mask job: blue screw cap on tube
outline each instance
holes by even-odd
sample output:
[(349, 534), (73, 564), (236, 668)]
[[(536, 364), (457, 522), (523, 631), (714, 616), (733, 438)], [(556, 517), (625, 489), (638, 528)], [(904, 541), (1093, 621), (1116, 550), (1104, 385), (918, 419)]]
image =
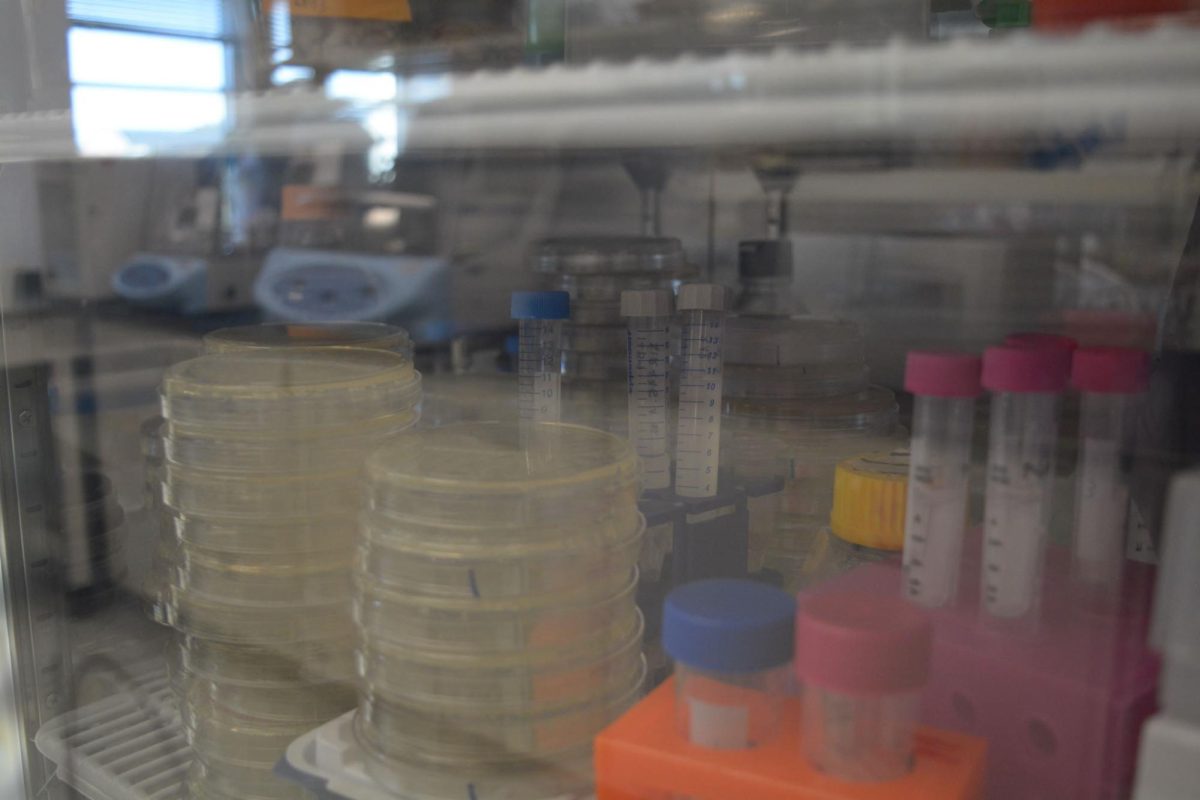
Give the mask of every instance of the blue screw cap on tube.
[(665, 601), (663, 623), (663, 646), (673, 659), (689, 667), (715, 672), (746, 673), (780, 666), (792, 661), (796, 606), (795, 598), (782, 590), (756, 582), (734, 579), (714, 579), (690, 583), (672, 591)]
[(513, 292), (511, 303), (511, 318), (519, 320), (564, 320), (569, 318), (570, 312), (569, 294), (564, 291), (545, 291), (541, 292)]

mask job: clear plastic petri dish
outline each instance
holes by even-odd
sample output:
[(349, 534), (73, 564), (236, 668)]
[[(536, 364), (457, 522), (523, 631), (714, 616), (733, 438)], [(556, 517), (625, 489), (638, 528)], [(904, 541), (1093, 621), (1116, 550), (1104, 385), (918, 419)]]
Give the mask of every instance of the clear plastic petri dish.
[(251, 768), (215, 763), (210, 765), (194, 759), (188, 772), (185, 785), (188, 800), (315, 800), (316, 796), (298, 784), (275, 775), (272, 767), (264, 769), (260, 767)]
[(268, 645), (343, 640), (352, 623), (351, 604), (342, 602), (316, 605), (300, 605), (293, 603), (269, 604), (233, 603), (171, 587), (171, 615), (177, 630), (190, 636), (222, 642), (256, 645)]
[(619, 641), (638, 623), (635, 605), (636, 571), (630, 571), (619, 588), (603, 585), (583, 587), (571, 592), (487, 599), (422, 597), (384, 587), (372, 579), (360, 578), (354, 613), (367, 643), (386, 642), (430, 653), (469, 653), (480, 654), (525, 651), (559, 650), (590, 641)]
[(420, 402), (421, 380), (408, 358), (385, 351), (330, 347), (321, 349), (265, 350), (205, 355), (170, 367), (165, 374), (161, 391), (163, 416), (174, 426), (212, 431), (245, 430), (261, 433), (274, 432), (310, 433), (312, 428), (338, 427), (410, 410)]
[(292, 554), (298, 563), (324, 564), (333, 553), (351, 554), (358, 535), (357, 515), (350, 513), (329, 516), (327, 511), (299, 519), (244, 519), (212, 517), (168, 512), (164, 515), (169, 537), (185, 546), (216, 553), (267, 554), (285, 552)]
[(364, 693), (356, 718), (361, 739), (366, 746), (389, 757), (408, 759), (431, 764), (440, 763), (448, 766), (502, 764), (554, 757), (588, 746), (596, 734), (631, 707), (641, 695), (646, 668), (639, 658), (639, 667), (626, 684), (607, 695), (584, 703), (543, 713), (468, 711), (440, 711)]
[(190, 715), (209, 716), (213, 714), (245, 716), (271, 724), (307, 724), (310, 729), (355, 707), (358, 689), (350, 682), (313, 683), (307, 682), (268, 684), (261, 682), (215, 681), (183, 670), (179, 677), (179, 687)]
[(558, 537), (578, 525), (587, 525), (605, 517), (617, 516), (633, 525), (638, 493), (638, 462), (629, 441), (602, 431), (573, 425), (542, 423), (531, 426), (524, 437), (518, 425), (499, 423), (466, 423), (413, 432), (373, 454), (367, 462), (370, 509), (406, 523), (471, 527), (504, 526), (506, 534), (520, 528), (526, 532), (518, 538), (531, 539)]
[(311, 430), (292, 430), (263, 435), (256, 431), (243, 432), (223, 431), (214, 436), (206, 429), (169, 425), (164, 443), (164, 451), (169, 462), (188, 468), (245, 474), (256, 473), (274, 474), (287, 473), (348, 471), (360, 467), (367, 453), (385, 441), (414, 426), (419, 421), (419, 410), (413, 408), (355, 425)]
[(534, 267), (536, 271), (548, 274), (580, 276), (584, 275), (649, 274), (666, 277), (686, 277), (695, 271), (689, 264), (679, 239), (665, 237), (615, 236), (581, 236), (544, 239), (537, 243), (534, 250)]
[(184, 515), (240, 520), (244, 523), (260, 520), (305, 519), (315, 516), (355, 515), (360, 507), (363, 489), (363, 479), (359, 471), (261, 475), (245, 475), (209, 470), (198, 470), (167, 462), (163, 489), (164, 504), (171, 510)]
[(265, 768), (269, 771), (284, 753), (291, 742), (314, 727), (311, 721), (280, 723), (227, 712), (211, 706), (198, 709), (191, 706), (183, 715), (185, 734), (198, 759), (219, 769), (223, 767)]
[(726, 364), (769, 366), (786, 366), (828, 364), (862, 364), (865, 356), (864, 341), (860, 327), (851, 321), (810, 317), (777, 318), (755, 317), (731, 317), (727, 322), (724, 340), (724, 358)]
[(352, 559), (347, 551), (329, 553), (325, 563), (314, 564), (309, 554), (294, 554), (287, 551), (267, 554), (225, 554), (181, 547), (174, 582), (179, 588), (194, 595), (215, 597), (231, 603), (284, 603), (313, 604), (349, 602), (352, 594)]
[(602, 525), (596, 530), (564, 532), (564, 537), (534, 541), (506, 541), (503, 529), (477, 529), (475, 538), (460, 537), (452, 540), (438, 537), (433, 529), (401, 530), (384, 518), (367, 512), (363, 517), (357, 572), (381, 585), (396, 587), (415, 594), (481, 599), (570, 591), (582, 586), (622, 586), (638, 560), (645, 524), (639, 513), (635, 528), (618, 531)]
[(573, 324), (564, 326), (562, 344), (564, 350), (581, 353), (619, 354), (623, 357), (626, 349), (626, 328), (617, 326), (601, 326)]
[(270, 349), (346, 347), (388, 351), (402, 355), (411, 361), (413, 354), (413, 343), (407, 331), (401, 328), (381, 323), (365, 322), (328, 323), (272, 323), (224, 328), (207, 334), (203, 339), (204, 350), (208, 353), (223, 353)]
[(434, 709), (475, 711), (484, 710), (538, 713), (611, 695), (629, 684), (641, 668), (641, 647), (644, 624), (640, 617), (624, 639), (606, 649), (586, 645), (561, 651), (483, 656), (440, 657), (382, 643), (365, 644), (359, 654), (360, 675), (367, 690), (383, 698), (392, 697), (411, 705)]
[(795, 398), (816, 398), (855, 393), (868, 389), (869, 368), (863, 363), (836, 363), (812, 364), (777, 367), (728, 364), (724, 367), (724, 394), (726, 398), (758, 400), (787, 400)]
[[(590, 746), (552, 758), (542, 758), (535, 761), (501, 765), (430, 765), (407, 759), (391, 757), (364, 745), (364, 767), (367, 774), (383, 788), (398, 797), (426, 800), (462, 800), (467, 797), (476, 800), (562, 800), (566, 798), (587, 797), (593, 790), (592, 752)], [(356, 738), (363, 742), (363, 735), (356, 730)]]
[(248, 685), (270, 685), (306, 682), (344, 682), (354, 680), (356, 671), (354, 652), (358, 639), (343, 632), (339, 638), (314, 641), (276, 644), (235, 644), (183, 635), (171, 649), (180, 670), (214, 681), (237, 682)]

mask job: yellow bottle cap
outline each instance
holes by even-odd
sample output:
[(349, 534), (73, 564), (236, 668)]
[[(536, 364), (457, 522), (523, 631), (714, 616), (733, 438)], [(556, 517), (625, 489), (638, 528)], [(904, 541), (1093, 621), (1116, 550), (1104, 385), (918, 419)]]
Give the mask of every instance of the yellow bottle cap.
[(906, 449), (854, 457), (842, 462), (836, 467), (833, 503), (830, 522), (832, 532), (847, 542), (871, 548), (895, 551), (902, 551), (904, 542), (906, 499), (909, 467), (909, 454)]

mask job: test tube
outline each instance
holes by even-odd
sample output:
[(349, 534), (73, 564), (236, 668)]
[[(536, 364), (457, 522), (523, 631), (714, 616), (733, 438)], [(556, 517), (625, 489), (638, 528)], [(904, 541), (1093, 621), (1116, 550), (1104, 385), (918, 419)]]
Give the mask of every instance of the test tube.
[(678, 427), (677, 431), (676, 494), (682, 497), (711, 497), (716, 495), (718, 486), (720, 431), (722, 407), (723, 339), (727, 292), (724, 287), (713, 284), (686, 284), (680, 288), (677, 305), (682, 317)]
[(642, 463), (643, 485), (646, 489), (664, 489), (670, 486), (670, 456), (668, 450), (667, 402), (669, 391), (669, 336), (673, 296), (668, 290), (628, 290), (621, 293), (621, 313), (627, 320), (627, 366), (629, 433)]
[(541, 292), (513, 292), (511, 304), (511, 316), (519, 322), (518, 382), (520, 419), (522, 423), (557, 422), (561, 420), (561, 343), (562, 321), (569, 318), (569, 294), (562, 291)]
[(796, 677), (803, 683), (802, 748), (805, 759), (817, 770), (845, 781), (880, 782), (903, 778), (913, 768), (915, 733), (919, 716), (922, 691), (928, 679), (933, 637), (932, 626), (923, 610), (883, 596), (841, 591), (824, 591), (803, 598), (796, 618), (795, 659)]
[(1145, 352), (1128, 348), (1098, 347), (1075, 350), (1072, 366), (1072, 384), (1081, 394), (1080, 444), (1076, 477), (1076, 495), (1072, 550), (1073, 576), (1087, 595), (1109, 610), (1114, 610), (1119, 604), (1125, 533), (1130, 499), (1130, 467), (1137, 402), (1148, 383), (1148, 357)]
[(911, 352), (907, 355), (905, 389), (914, 395), (913, 428), (911, 442), (903, 562), (905, 596), (925, 607), (941, 607), (951, 604), (957, 596), (958, 577), (968, 500), (968, 481), (976, 396), (980, 394), (981, 359), (975, 355), (957, 353)]
[(1070, 351), (1055, 347), (1026, 347), (1005, 345), (987, 349), (983, 358), (982, 385), (992, 393), (987, 469), (982, 588), (982, 605), (989, 618), (1008, 621), (1035, 620), (1040, 598), (1042, 559), (1052, 514), (1059, 396), (1066, 386), (1069, 371)]
[(780, 731), (782, 701), (790, 689), (796, 603), (790, 594), (762, 583), (731, 578), (697, 581), (673, 590), (665, 600), (662, 627), (663, 647), (675, 662), (676, 723), (680, 736), (695, 745), (718, 749), (747, 749), (766, 743)]

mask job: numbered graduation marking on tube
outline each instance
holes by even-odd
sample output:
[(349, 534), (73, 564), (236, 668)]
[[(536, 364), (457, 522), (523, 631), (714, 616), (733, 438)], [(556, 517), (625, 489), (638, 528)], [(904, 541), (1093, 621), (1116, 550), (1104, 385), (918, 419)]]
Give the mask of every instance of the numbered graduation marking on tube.
[(676, 492), (683, 497), (711, 497), (717, 493), (723, 370), (722, 353), (724, 326), (723, 312), (718, 311), (690, 311), (685, 316), (682, 330)]
[(669, 390), (669, 320), (666, 316), (655, 318), (648, 317), (631, 319), (628, 328), (628, 377), (630, 433), (643, 466), (643, 482), (647, 489), (667, 488), (670, 484), (670, 458), (667, 448), (667, 398)]
[[(984, 601), (989, 614), (1002, 618), (1020, 618), (1034, 611), (1038, 600), (1041, 557), (1048, 520), (1047, 512), (1051, 499), (1044, 477), (1044, 469), (1032, 461), (1015, 467), (1020, 474), (1014, 475), (1011, 465), (993, 462), (988, 469), (984, 550)], [(1042, 464), (1052, 463), (1047, 458)]]
[(559, 350), (543, 345), (557, 337), (544, 329), (561, 325), (552, 321), (526, 321), (521, 324), (519, 346), (519, 370), (518, 385), (521, 420), (536, 422), (558, 422), (561, 416), (561, 374), (559, 369), (560, 355)]
[(965, 470), (950, 475), (942, 465), (917, 463), (918, 448), (914, 447), (912, 455), (914, 462), (907, 501), (906, 540), (903, 565), (907, 597), (924, 605), (936, 608), (952, 602), (956, 586), (956, 576), (961, 553), (962, 531), (966, 515), (967, 491)]

